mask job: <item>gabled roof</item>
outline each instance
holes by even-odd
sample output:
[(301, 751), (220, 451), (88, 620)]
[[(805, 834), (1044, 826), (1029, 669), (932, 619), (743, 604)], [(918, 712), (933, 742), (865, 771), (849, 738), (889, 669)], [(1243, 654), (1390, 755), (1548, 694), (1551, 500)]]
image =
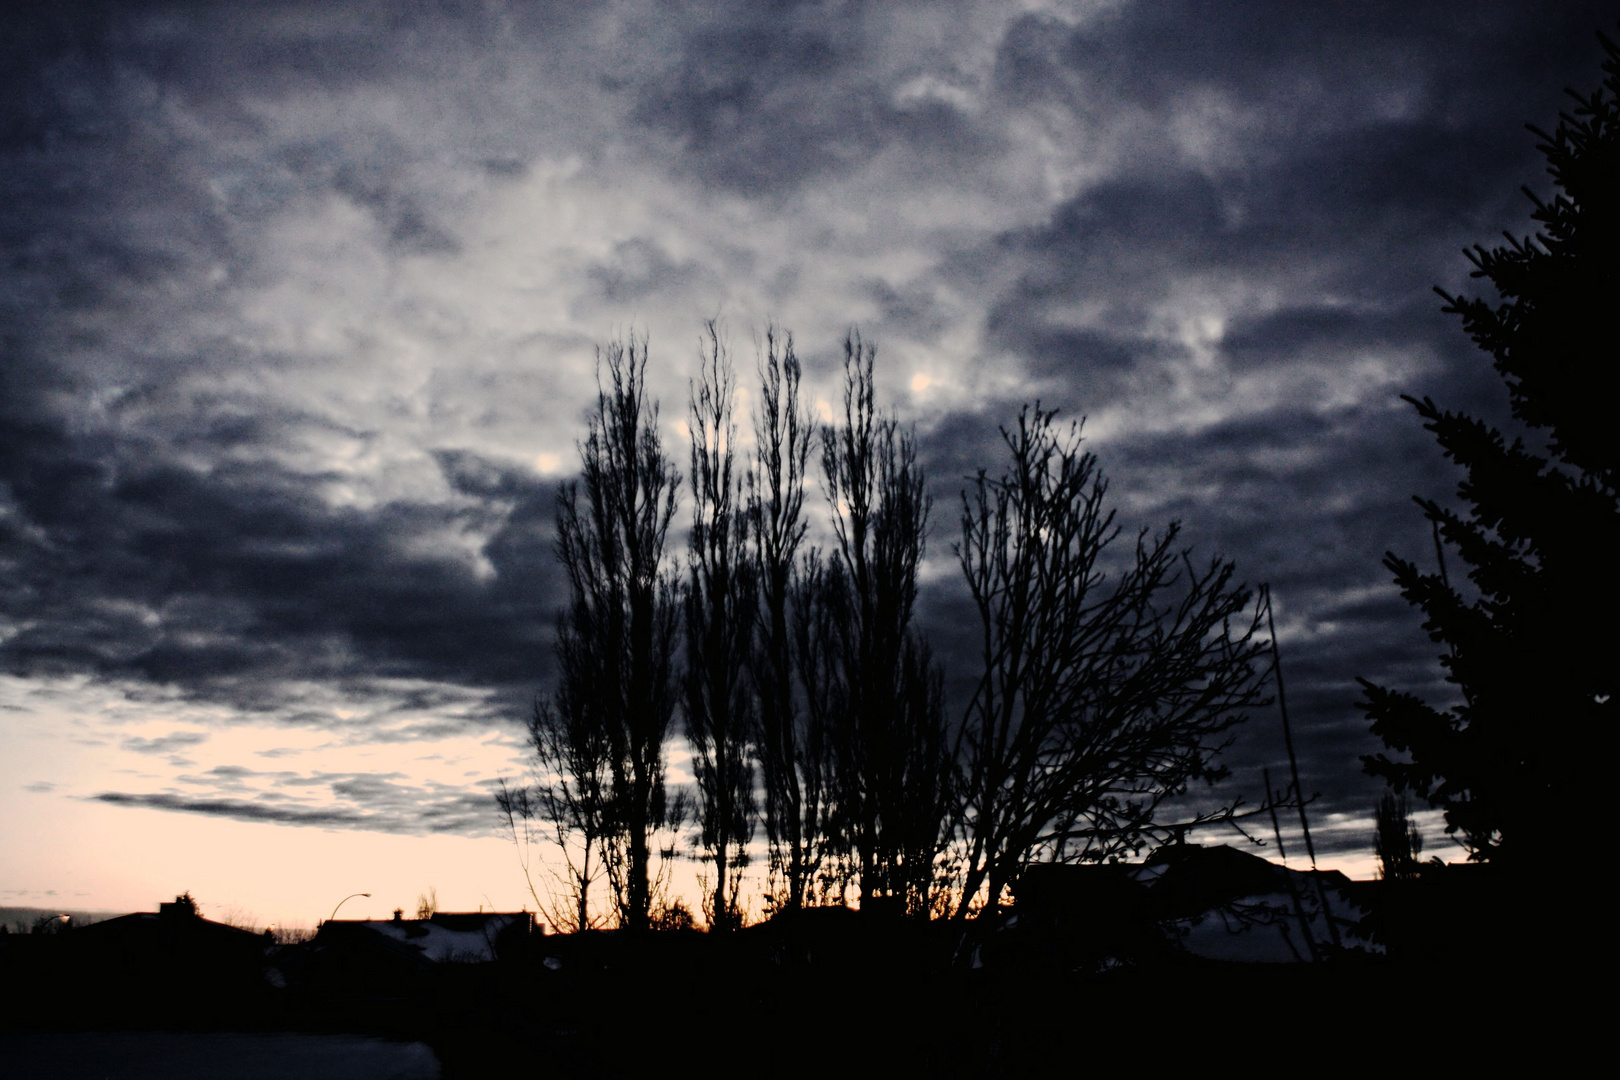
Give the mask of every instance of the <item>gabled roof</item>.
[(123, 943), (173, 941), (242, 947), (263, 947), (266, 938), (260, 933), (212, 921), (193, 914), (164, 911), (160, 913), (136, 912), (76, 928), (72, 932), (75, 940), (83, 944), (119, 942)]
[(513, 935), (527, 937), (535, 927), (533, 915), (527, 912), (507, 913), (438, 913), (425, 920), (409, 919), (328, 921), (322, 925), (315, 940), (316, 946), (331, 946), (340, 942), (384, 949), (392, 953), (433, 963), (489, 962), (497, 958), (501, 945)]

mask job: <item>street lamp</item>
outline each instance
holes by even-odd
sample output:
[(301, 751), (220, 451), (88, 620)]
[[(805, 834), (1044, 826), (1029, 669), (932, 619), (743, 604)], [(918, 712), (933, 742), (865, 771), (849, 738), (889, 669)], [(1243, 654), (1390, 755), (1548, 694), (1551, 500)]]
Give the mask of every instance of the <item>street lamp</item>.
[(368, 892), (358, 892), (345, 897), (334, 908), (332, 914), (327, 921), (333, 921), (338, 910), (348, 900), (357, 896), (370, 898), (371, 894)]

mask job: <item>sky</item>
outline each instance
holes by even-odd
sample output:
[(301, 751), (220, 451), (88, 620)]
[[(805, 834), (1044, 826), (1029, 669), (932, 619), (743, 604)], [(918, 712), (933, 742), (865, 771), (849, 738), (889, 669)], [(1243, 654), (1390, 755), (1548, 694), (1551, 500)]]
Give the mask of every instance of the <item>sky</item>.
[[(963, 478), (1000, 465), (998, 429), (1034, 400), (1079, 420), (1129, 529), (1180, 524), (1197, 557), (1230, 557), (1244, 582), (1271, 584), (1290, 710), (1321, 863), (1370, 876), (1373, 782), (1358, 759), (1378, 749), (1357, 706), (1357, 676), (1446, 700), (1436, 652), (1380, 562), (1386, 550), (1432, 562), (1433, 545), (1413, 494), (1454, 502), (1457, 479), (1401, 394), (1506, 422), (1505, 389), (1431, 289), (1478, 293), (1462, 249), (1531, 228), (1523, 185), (1550, 194), (1529, 122), (1551, 129), (1569, 88), (1593, 89), (1611, 4), (1135, 3), (266, 3), (6, 5), (0, 42), (0, 905), (137, 911), (189, 889), (212, 917), (311, 925), (347, 894), (346, 917), (382, 916), (433, 886), (444, 909), (533, 906), (491, 792), (527, 770), (522, 721), (547, 682), (559, 577), (552, 548), (555, 494), (576, 468), (601, 345), (645, 333), (665, 443), (684, 461), (684, 408), (705, 320), (719, 318), (745, 376), (766, 326), (792, 330), (813, 407), (836, 400), (842, 338), (852, 326), (877, 347), (879, 400), (915, 428), (934, 501), (920, 618), (950, 672), (972, 665), (952, 544)], [(1286, 765), (1275, 708), (1255, 711), (1228, 752), (1229, 793), (1253, 805)], [(1426, 813), (1427, 853), (1462, 857)], [(691, 779), (674, 744), (670, 778)]]

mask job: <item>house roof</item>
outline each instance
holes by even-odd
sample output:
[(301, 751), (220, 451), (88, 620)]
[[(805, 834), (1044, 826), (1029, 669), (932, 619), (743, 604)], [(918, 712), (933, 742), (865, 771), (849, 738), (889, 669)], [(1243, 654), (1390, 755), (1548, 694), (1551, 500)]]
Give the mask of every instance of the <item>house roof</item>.
[(501, 942), (512, 934), (526, 936), (533, 931), (535, 917), (530, 913), (481, 913), (436, 913), (428, 919), (358, 920), (328, 921), (322, 925), (316, 939), (317, 944), (331, 945), (340, 940), (352, 943), (364, 941), (373, 946), (436, 963), (493, 961), (497, 958)]
[[(181, 909), (127, 914), (74, 929), (72, 933), (80, 943), (173, 940), (211, 944), (260, 947), (265, 943), (264, 935), (256, 932), (209, 920)], [(175, 905), (165, 904), (164, 909), (173, 909)]]

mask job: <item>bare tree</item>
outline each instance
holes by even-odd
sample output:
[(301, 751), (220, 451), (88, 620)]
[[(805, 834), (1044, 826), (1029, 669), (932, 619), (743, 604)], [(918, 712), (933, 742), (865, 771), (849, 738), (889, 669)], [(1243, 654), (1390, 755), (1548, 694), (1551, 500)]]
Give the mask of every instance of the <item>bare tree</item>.
[(991, 909), (1031, 861), (1099, 861), (1133, 853), (1198, 825), (1234, 820), (1235, 803), (1165, 819), (1171, 803), (1197, 781), (1214, 781), (1226, 772), (1216, 760), (1246, 708), (1260, 703), (1258, 609), (1250, 610), (1250, 593), (1232, 581), (1234, 564), (1216, 558), (1200, 571), (1179, 544), (1177, 523), (1156, 536), (1138, 533), (1134, 554), (1119, 559), (1108, 551), (1121, 532), (1105, 502), (1107, 486), (1075, 423), (1063, 431), (1039, 405), (1021, 412), (1015, 429), (1002, 431), (1012, 461), (998, 480), (980, 472), (971, 494), (963, 492), (962, 539), (956, 550), (981, 622), (983, 671), (958, 734), (959, 813), (965, 842), (963, 890), (958, 918), (980, 903)]
[(918, 569), (923, 556), (930, 503), (911, 433), (875, 409), (873, 369), (875, 351), (854, 334), (845, 339), (843, 423), (822, 429), (823, 475), (835, 539), (830, 572), (823, 575), (819, 598), (827, 605), (833, 699), (830, 711), (834, 804), (833, 822), (859, 877), (863, 905), (878, 899), (920, 913), (932, 905), (935, 857), (944, 845), (943, 722), (937, 672), (913, 625)]
[[(600, 800), (585, 803), (586, 815), (598, 815), (593, 826), (622, 927), (632, 931), (647, 930), (654, 888), (651, 870), (654, 833), (672, 825), (672, 802), (666, 798), (664, 752), (675, 705), (674, 658), (678, 620), (675, 582), (666, 569), (666, 543), (681, 478), (659, 441), (657, 404), (648, 399), (645, 381), (647, 344), (631, 338), (627, 346), (616, 342), (599, 353), (599, 399), (581, 450), (581, 478), (563, 488), (558, 504), (558, 555), (568, 578), (570, 601), (559, 626), (558, 649), (564, 671), (562, 689), (580, 696), (557, 702), (556, 722), (541, 724), (544, 733), (555, 731), (568, 746), (558, 759), (567, 766), (586, 768), (600, 748), (605, 786)], [(578, 792), (589, 787), (578, 772), (568, 771)], [(600, 386), (603, 367), (609, 382)]]
[[(587, 645), (572, 630), (567, 609), (560, 618), (556, 645), (561, 676), (556, 694), (538, 699), (529, 722), (529, 744), (535, 755), (534, 784), (511, 788), (503, 781), (496, 798), (518, 852), (529, 891), (545, 921), (566, 933), (590, 929), (599, 924), (591, 909), (590, 888), (604, 874), (600, 846), (611, 830), (610, 779), (607, 736), (592, 678), (598, 667)], [(544, 885), (545, 897), (534, 881), (537, 862), (554, 882)], [(553, 845), (563, 867), (556, 869), (538, 852)]]
[(709, 321), (702, 349), (700, 376), (692, 388), (690, 405), (691, 477), (694, 506), (688, 553), (688, 575), (684, 599), (686, 642), (685, 716), (698, 790), (698, 820), (705, 857), (714, 867), (713, 891), (703, 900), (710, 929), (729, 930), (742, 925), (738, 894), (754, 826), (756, 807), (749, 737), (754, 728), (754, 699), (747, 668), (755, 620), (756, 584), (748, 537), (748, 519), (741, 502), (741, 478), (734, 473), (733, 373), (716, 322)]
[[(847, 849), (839, 839), (834, 798), (834, 766), (832, 760), (835, 712), (840, 706), (836, 621), (839, 607), (830, 598), (842, 597), (841, 566), (813, 547), (802, 555), (790, 578), (790, 636), (795, 681), (799, 689), (793, 757), (799, 802), (797, 842), (800, 850), (798, 907), (829, 898), (836, 887), (840, 904), (845, 902), (853, 871), (847, 871)], [(783, 903), (793, 902), (790, 893)]]
[(771, 898), (776, 907), (792, 910), (804, 905), (819, 867), (825, 812), (825, 715), (820, 698), (801, 706), (794, 687), (806, 671), (814, 673), (823, 636), (816, 630), (814, 598), (820, 570), (813, 553), (802, 572), (797, 561), (807, 525), (802, 515), (806, 469), (813, 429), (799, 402), (801, 371), (790, 333), (779, 338), (773, 327), (767, 330), (759, 365), (760, 395), (754, 414), (755, 456), (749, 479), (748, 506), (754, 572), (758, 590), (751, 669), (759, 707), (757, 751), (763, 780), (764, 812), (772, 877), (781, 885)]

